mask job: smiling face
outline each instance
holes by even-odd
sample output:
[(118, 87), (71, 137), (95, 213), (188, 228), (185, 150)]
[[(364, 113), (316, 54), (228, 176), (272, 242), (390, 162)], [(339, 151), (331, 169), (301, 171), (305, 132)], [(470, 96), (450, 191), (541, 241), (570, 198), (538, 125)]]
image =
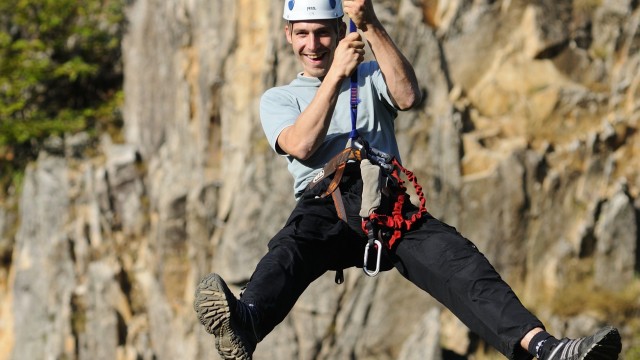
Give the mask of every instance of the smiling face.
[(333, 55), (340, 37), (344, 35), (344, 22), (333, 20), (296, 21), (288, 23), (285, 27), (285, 31), (288, 42), (292, 45), (294, 53), (302, 64), (304, 76), (321, 78), (327, 74), (333, 60)]

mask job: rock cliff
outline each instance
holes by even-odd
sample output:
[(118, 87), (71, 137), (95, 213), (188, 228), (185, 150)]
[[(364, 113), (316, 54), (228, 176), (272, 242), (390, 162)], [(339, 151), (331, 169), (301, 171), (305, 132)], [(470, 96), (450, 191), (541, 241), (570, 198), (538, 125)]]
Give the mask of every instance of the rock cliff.
[[(268, 88), (291, 80), (298, 68), (283, 37), (280, 1), (218, 0), (134, 0), (127, 6), (128, 30), (123, 45), (125, 73), (124, 143), (104, 137), (95, 145), (79, 135), (51, 144), (28, 169), (20, 199), (3, 199), (0, 216), (0, 359), (216, 359), (212, 338), (201, 329), (191, 307), (195, 285), (206, 272), (219, 272), (239, 291), (294, 204), (285, 161), (271, 152), (260, 127), (258, 111), (259, 96)], [(624, 360), (640, 356), (639, 294), (640, 248), (640, 6), (637, 0), (482, 0), (375, 0), (376, 12), (416, 69), (425, 97), (421, 107), (399, 115), (397, 128), (404, 164), (415, 172), (427, 193), (429, 210), (475, 242), (524, 301), (559, 336), (581, 336), (608, 322), (620, 327), (624, 337)], [(310, 286), (287, 319), (259, 345), (255, 359), (400, 359), (497, 358), (490, 350), (436, 302), (391, 271), (372, 279), (355, 270), (346, 272), (346, 284), (336, 286), (330, 273)]]

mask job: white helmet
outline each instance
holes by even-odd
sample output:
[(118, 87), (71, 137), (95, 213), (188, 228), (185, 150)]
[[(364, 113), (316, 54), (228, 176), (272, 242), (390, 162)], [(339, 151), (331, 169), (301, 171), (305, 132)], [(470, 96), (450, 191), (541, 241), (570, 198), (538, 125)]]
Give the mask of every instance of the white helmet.
[(288, 21), (307, 20), (317, 20), (342, 18), (343, 15), (342, 0), (284, 0), (284, 7), (283, 18)]

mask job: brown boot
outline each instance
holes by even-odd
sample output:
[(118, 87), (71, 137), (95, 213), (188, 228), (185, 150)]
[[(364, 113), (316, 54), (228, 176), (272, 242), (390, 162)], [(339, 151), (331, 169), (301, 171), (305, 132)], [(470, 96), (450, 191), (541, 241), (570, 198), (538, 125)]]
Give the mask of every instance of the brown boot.
[(253, 307), (238, 300), (230, 290), (224, 281), (218, 274), (212, 273), (202, 279), (197, 288), (195, 293), (194, 308), (200, 321), (207, 332), (215, 336), (215, 346), (224, 360), (250, 360), (259, 340), (255, 330), (256, 312)]

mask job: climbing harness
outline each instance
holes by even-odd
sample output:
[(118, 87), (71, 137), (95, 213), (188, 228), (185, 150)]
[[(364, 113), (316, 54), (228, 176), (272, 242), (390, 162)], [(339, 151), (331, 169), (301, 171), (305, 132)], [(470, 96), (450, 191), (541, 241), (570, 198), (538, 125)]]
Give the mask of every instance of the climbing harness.
[[(331, 195), (339, 218), (346, 222), (346, 213), (342, 199), (342, 195), (338, 189), (348, 162), (359, 162), (363, 181), (363, 194), (360, 215), (362, 219), (362, 229), (367, 235), (368, 241), (364, 251), (363, 271), (369, 276), (374, 276), (379, 273), (381, 260), (384, 229), (390, 232), (388, 239), (384, 239), (384, 243), (390, 250), (405, 230), (406, 231), (427, 212), (426, 201), (422, 188), (418, 183), (414, 174), (402, 166), (396, 158), (370, 146), (364, 139), (360, 138), (350, 141), (350, 145), (329, 161), (325, 165), (318, 175), (308, 184), (307, 189), (313, 188), (324, 179), (333, 175), (332, 179), (327, 188), (317, 197), (324, 198)], [(401, 177), (402, 172), (412, 184), (419, 201), (418, 211), (406, 218), (402, 212), (403, 207), (408, 198), (405, 182)], [(382, 191), (386, 194), (392, 205), (391, 214), (385, 214), (378, 211)], [(344, 279), (342, 272), (338, 271), (336, 275), (336, 282), (341, 284)], [(375, 255), (375, 267), (369, 268), (369, 260), (371, 255)], [(379, 174), (367, 175), (371, 168), (378, 169)], [(379, 183), (384, 181), (384, 187)]]
[[(372, 277), (377, 275), (380, 271), (383, 242), (390, 250), (405, 230), (406, 231), (427, 212), (425, 199), (422, 189), (413, 173), (402, 166), (395, 157), (370, 146), (359, 134), (357, 130), (357, 108), (360, 101), (358, 97), (358, 76), (356, 67), (350, 79), (350, 94), (351, 122), (352, 128), (346, 148), (328, 162), (307, 186), (307, 190), (313, 188), (324, 179), (333, 175), (332, 180), (324, 191), (318, 197), (322, 198), (332, 195), (339, 219), (346, 221), (346, 213), (341, 194), (338, 189), (348, 162), (359, 162), (363, 183), (363, 194), (360, 215), (362, 219), (362, 229), (367, 235), (368, 241), (364, 248), (363, 270), (365, 274)], [(412, 184), (419, 199), (419, 210), (406, 219), (401, 211), (408, 197), (404, 183), (400, 176), (402, 172)], [(382, 191), (392, 203), (391, 214), (385, 214), (378, 211), (381, 204)], [(337, 270), (335, 281), (339, 284), (343, 282), (344, 278), (342, 270)], [(354, 33), (357, 29), (354, 22), (350, 19), (350, 31)], [(374, 266), (369, 266), (370, 255), (375, 257)], [(386, 233), (390, 234), (387, 239), (383, 239)]]

